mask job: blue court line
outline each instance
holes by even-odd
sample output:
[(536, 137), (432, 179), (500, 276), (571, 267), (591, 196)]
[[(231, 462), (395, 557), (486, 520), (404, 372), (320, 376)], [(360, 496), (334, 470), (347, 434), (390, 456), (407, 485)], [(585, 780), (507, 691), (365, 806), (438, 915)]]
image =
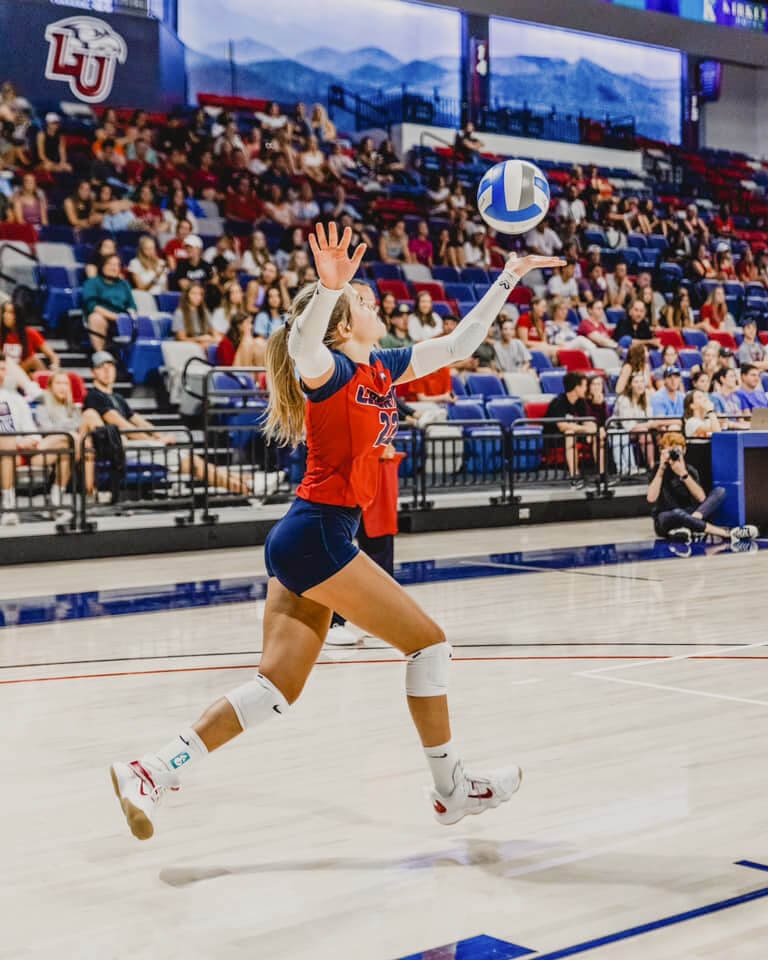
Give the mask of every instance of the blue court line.
[[(140, 587), (78, 592), (0, 600), (0, 627), (111, 617), (263, 600), (266, 596), (267, 576), (257, 576), (165, 584), (155, 584)], [(625, 576), (645, 580), (628, 569), (625, 574), (607, 572), (620, 566), (662, 559), (684, 561), (675, 551), (675, 546), (662, 541), (646, 541), (521, 551), (406, 562), (396, 565), (396, 578), (403, 586), (491, 577), (528, 575), (546, 572), (577, 572), (582, 568), (592, 568), (585, 575)], [(705, 557), (711, 550), (710, 546), (698, 543), (686, 548), (692, 557)], [(766, 542), (758, 544), (758, 549), (768, 549)]]
[[(449, 952), (455, 948), (455, 960), (508, 960), (518, 957), (535, 955), (531, 960), (558, 960), (594, 950), (607, 945), (633, 938), (704, 916), (720, 912), (749, 902), (768, 897), (768, 887), (766, 887), (711, 904), (660, 919), (547, 953), (540, 953), (521, 946), (485, 936), (472, 937), (447, 946), (410, 955), (401, 960), (428, 960), (432, 957), (450, 956)], [(747, 860), (741, 860), (734, 864), (768, 872), (768, 866)]]

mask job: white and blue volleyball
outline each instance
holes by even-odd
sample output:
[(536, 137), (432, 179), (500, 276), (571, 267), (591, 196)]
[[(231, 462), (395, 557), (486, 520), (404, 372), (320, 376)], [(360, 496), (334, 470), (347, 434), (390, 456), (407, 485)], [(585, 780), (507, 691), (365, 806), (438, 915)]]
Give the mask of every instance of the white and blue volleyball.
[(487, 224), (500, 233), (511, 234), (526, 233), (538, 224), (547, 214), (549, 209), (550, 193), (548, 182), (538, 167), (529, 161), (517, 159), (511, 159), (496, 164), (487, 171), (481, 180), (478, 189), (478, 211)]

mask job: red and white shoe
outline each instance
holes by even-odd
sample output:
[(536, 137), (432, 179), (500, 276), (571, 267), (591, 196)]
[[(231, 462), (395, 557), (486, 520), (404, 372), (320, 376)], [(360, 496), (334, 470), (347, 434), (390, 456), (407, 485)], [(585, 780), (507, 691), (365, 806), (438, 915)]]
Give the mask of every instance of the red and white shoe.
[(146, 756), (143, 760), (127, 763), (118, 761), (111, 766), (110, 771), (113, 787), (132, 833), (139, 841), (151, 838), (154, 832), (153, 821), (157, 807), (166, 791), (180, 789), (178, 777), (167, 770), (163, 764)]
[(448, 795), (443, 795), (434, 788), (431, 792), (433, 810), (436, 820), (443, 825), (455, 824), (467, 815), (477, 815), (487, 810), (492, 809), (509, 800), (520, 787), (523, 775), (520, 766), (514, 766), (496, 771), (486, 776), (477, 776), (465, 772), (460, 761), (453, 771), (454, 790)]

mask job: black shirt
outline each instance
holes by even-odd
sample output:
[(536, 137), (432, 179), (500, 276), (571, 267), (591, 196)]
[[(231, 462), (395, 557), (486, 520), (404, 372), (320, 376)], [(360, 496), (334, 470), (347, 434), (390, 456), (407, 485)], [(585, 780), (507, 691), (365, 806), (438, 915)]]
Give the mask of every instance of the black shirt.
[(189, 259), (183, 259), (178, 261), (177, 269), (172, 276), (173, 284), (174, 289), (179, 290), (179, 281), (184, 279), (207, 286), (213, 275), (213, 268), (207, 261), (202, 260), (195, 266), (192, 265)]
[(643, 319), (637, 327), (633, 327), (632, 320), (626, 315), (621, 318), (617, 324), (613, 334), (613, 340), (618, 341), (623, 337), (627, 336), (637, 340), (648, 340), (653, 339), (653, 334), (647, 319)]
[(132, 409), (124, 397), (117, 393), (108, 394), (94, 387), (89, 389), (86, 395), (83, 407), (84, 410), (93, 409), (104, 419), (105, 414), (111, 411), (115, 411), (124, 419), (129, 420), (133, 417), (134, 413)]
[[(557, 418), (558, 421), (564, 421), (570, 418), (582, 418), (590, 416), (588, 410), (585, 399), (577, 399), (574, 404), (569, 401), (566, 394), (562, 393), (554, 398), (549, 404), (546, 413), (546, 418)], [(559, 433), (556, 423), (545, 424), (545, 433)]]
[[(699, 502), (693, 497), (685, 483), (668, 465), (665, 470), (658, 499), (652, 506), (652, 515), (656, 516), (661, 513), (675, 509), (682, 509), (691, 512), (699, 506)], [(699, 482), (699, 474), (695, 468), (686, 463), (686, 471), (694, 481)], [(656, 465), (652, 479), (657, 475), (660, 465)]]

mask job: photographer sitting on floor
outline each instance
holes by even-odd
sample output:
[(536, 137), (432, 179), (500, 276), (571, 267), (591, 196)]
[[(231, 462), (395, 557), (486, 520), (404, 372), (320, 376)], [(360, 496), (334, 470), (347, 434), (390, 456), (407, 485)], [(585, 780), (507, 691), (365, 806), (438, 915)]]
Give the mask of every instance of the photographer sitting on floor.
[(725, 498), (725, 490), (720, 487), (714, 488), (708, 497), (700, 484), (697, 470), (685, 463), (686, 441), (680, 432), (670, 432), (661, 437), (659, 444), (660, 455), (659, 462), (648, 487), (647, 500), (651, 505), (655, 531), (658, 537), (690, 544), (694, 534), (701, 535), (706, 534), (726, 539), (730, 538), (732, 545), (740, 541), (757, 539), (759, 533), (754, 525), (737, 526), (729, 530), (708, 522), (707, 518), (714, 514)]

